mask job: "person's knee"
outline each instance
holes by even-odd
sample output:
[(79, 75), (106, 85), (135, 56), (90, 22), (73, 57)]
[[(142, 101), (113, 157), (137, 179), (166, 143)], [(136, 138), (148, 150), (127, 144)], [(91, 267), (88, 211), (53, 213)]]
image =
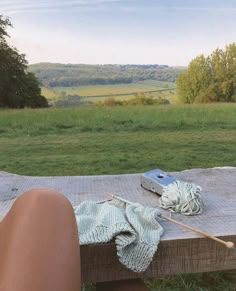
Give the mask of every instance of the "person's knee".
[(71, 204), (67, 198), (62, 194), (58, 192), (52, 190), (41, 188), (35, 188), (37, 189), (32, 189), (24, 193), (16, 199), (15, 204), (14, 202), (13, 208), (17, 209), (17, 211), (37, 211), (46, 214), (49, 210), (50, 212), (51, 213), (56, 212), (60, 212), (62, 213), (67, 212), (73, 213), (73, 209)]
[(53, 190), (48, 189), (44, 188), (34, 188), (36, 189), (32, 189), (22, 194), (18, 199), (20, 202), (20, 200), (24, 200), (24, 202), (30, 201), (34, 201), (37, 203), (46, 203), (50, 201), (51, 201), (56, 204), (60, 203), (58, 204), (70, 205), (70, 203), (68, 199), (62, 194)]
[(42, 225), (44, 221), (47, 224), (53, 225), (54, 228), (58, 225), (65, 225), (69, 228), (72, 227), (76, 233), (77, 228), (76, 221), (72, 205), (69, 201), (64, 195), (52, 190), (44, 189), (38, 188), (40, 189), (33, 189), (26, 192), (17, 198), (7, 215), (4, 218), (1, 223), (1, 227), (6, 229), (11, 228), (12, 232), (19, 227), (20, 224), (24, 224), (26, 221), (36, 225)]

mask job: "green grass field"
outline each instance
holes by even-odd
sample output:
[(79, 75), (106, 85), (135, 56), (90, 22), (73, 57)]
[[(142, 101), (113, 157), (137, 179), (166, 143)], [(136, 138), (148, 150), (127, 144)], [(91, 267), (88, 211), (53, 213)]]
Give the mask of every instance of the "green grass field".
[[(173, 171), (194, 168), (205, 168), (219, 166), (236, 166), (236, 104), (212, 105), (157, 106), (109, 107), (101, 107), (93, 106), (64, 109), (22, 110), (0, 110), (0, 170), (23, 175), (87, 175), (110, 174), (143, 172), (157, 167), (167, 171)], [(216, 273), (171, 277), (161, 279), (148, 283), (151, 290), (197, 290), (201, 291), (210, 290), (235, 290), (236, 279), (235, 273)]]
[(87, 107), (64, 109), (24, 110), (0, 111), (0, 170), (29, 175), (82, 175), (128, 173), (142, 172), (152, 168), (159, 167), (169, 171), (200, 167), (229, 166), (236, 166), (235, 150), (236, 146), (236, 105), (228, 104), (224, 105), (178, 106), (141, 106), (113, 108)]

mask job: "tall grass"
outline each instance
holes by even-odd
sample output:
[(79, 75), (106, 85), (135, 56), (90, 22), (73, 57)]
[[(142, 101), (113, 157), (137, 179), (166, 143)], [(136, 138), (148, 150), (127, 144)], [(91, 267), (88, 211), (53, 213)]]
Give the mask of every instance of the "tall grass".
[(35, 175), (81, 175), (126, 173), (141, 172), (151, 168), (160, 167), (168, 171), (197, 167), (208, 167), (229, 165), (234, 166), (236, 162), (235, 150), (236, 146), (236, 105), (197, 105), (195, 106), (142, 106), (110, 108), (88, 107), (65, 109), (24, 110), (0, 111), (0, 169), (20, 174)]
[(0, 111), (0, 129), (1, 137), (6, 136), (13, 136), (53, 134), (66, 134), (84, 132), (148, 132), (153, 131), (157, 133), (170, 131), (203, 130), (211, 130), (236, 129), (236, 104), (226, 104), (222, 105), (195, 105), (161, 106), (141, 106), (117, 108), (112, 107), (102, 108), (89, 106), (87, 107), (61, 109), (23, 110), (4, 110)]

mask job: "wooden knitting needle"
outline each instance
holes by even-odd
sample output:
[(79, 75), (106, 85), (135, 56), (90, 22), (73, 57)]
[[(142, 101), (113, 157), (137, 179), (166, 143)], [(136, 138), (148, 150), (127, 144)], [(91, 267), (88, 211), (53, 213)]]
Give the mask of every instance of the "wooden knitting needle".
[(162, 218), (169, 221), (181, 226), (188, 229), (192, 231), (200, 234), (208, 238), (216, 241), (223, 244), (228, 248), (234, 248), (234, 243), (229, 241), (227, 242), (216, 237), (209, 234), (205, 232), (195, 228), (187, 225), (175, 220), (165, 216), (161, 215)]
[[(225, 245), (228, 248), (234, 248), (234, 243), (229, 241), (227, 242), (209, 234), (205, 232), (180, 222), (173, 219), (165, 216), (161, 214), (161, 218), (163, 218), (163, 219), (171, 222), (181, 226), (192, 231), (202, 235), (208, 238), (218, 242)], [(114, 195), (110, 193), (105, 193), (110, 196), (111, 196), (116, 199), (124, 202), (129, 204), (133, 204), (134, 203), (130, 202), (129, 201)]]

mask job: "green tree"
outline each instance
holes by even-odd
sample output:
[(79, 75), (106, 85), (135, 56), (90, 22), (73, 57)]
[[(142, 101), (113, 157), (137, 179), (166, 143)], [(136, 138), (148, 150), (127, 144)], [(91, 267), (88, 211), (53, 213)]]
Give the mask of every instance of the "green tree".
[(38, 82), (35, 76), (31, 73), (27, 72), (27, 62), (24, 54), (20, 54), (16, 48), (11, 46), (7, 43), (6, 38), (9, 37), (7, 33), (7, 28), (12, 26), (9, 18), (4, 17), (0, 14), (0, 107), (18, 108), (29, 107), (47, 107), (48, 105), (46, 98), (41, 95), (41, 90)]
[(217, 49), (208, 57), (201, 55), (195, 58), (189, 65), (187, 70), (178, 77), (177, 82), (177, 94), (181, 102), (185, 103), (208, 102), (216, 102), (221, 101), (228, 102), (235, 101), (236, 83), (236, 44), (232, 44), (226, 46), (225, 50)]
[(190, 75), (187, 70), (179, 76), (176, 82), (176, 89), (177, 95), (179, 98), (180, 102), (185, 103), (192, 103), (193, 94), (192, 93), (191, 84), (191, 80)]
[(180, 100), (184, 103), (194, 103), (196, 99), (202, 92), (204, 90), (210, 85), (211, 81), (211, 73), (209, 65), (209, 59), (204, 57), (205, 56), (201, 55), (197, 57), (189, 64), (189, 69), (182, 74), (181, 74), (177, 80), (177, 93), (180, 97)]

